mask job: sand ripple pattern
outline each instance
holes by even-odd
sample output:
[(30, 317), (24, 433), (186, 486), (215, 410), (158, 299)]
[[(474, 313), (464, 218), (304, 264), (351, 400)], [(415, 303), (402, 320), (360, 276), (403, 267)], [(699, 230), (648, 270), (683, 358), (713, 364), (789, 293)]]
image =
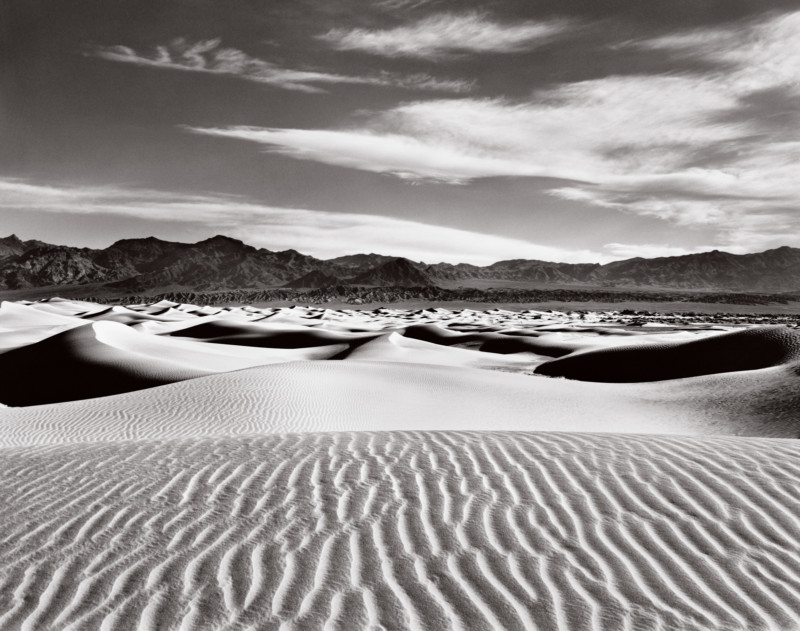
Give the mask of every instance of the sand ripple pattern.
[(718, 630), (797, 629), (800, 625), (800, 448), (795, 441), (728, 438), (704, 439), (583, 434), (430, 432), (269, 435), (8, 448), (0, 451), (0, 524), (0, 629), (409, 629)]

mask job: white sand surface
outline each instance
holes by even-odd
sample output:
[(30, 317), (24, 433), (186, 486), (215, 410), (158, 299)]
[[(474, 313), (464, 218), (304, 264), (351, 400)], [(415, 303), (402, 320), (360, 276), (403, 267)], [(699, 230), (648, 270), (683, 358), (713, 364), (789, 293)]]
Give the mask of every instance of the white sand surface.
[(388, 333), (359, 346), (347, 355), (346, 360), (369, 360), (434, 365), (442, 365), (516, 371), (531, 370), (548, 358), (530, 353), (518, 353), (511, 355), (502, 355), (478, 352), (436, 344), (406, 337), (396, 332)]
[(40, 310), (30, 306), (26, 306), (5, 301), (0, 304), (0, 353), (33, 344), (58, 333), (84, 325), (86, 322), (77, 318)]
[(192, 315), (188, 318), (182, 317), (174, 318), (167, 314), (164, 309), (160, 309), (155, 313), (150, 313), (144, 310), (138, 310), (117, 305), (87, 316), (90, 319), (96, 321), (109, 321), (118, 322), (124, 324), (130, 324), (150, 322), (159, 323), (183, 323), (188, 321), (193, 324)]
[(39, 342), (0, 354), (0, 369), (6, 376), (0, 383), (0, 401), (14, 405), (32, 405), (90, 398), (156, 386), (219, 372), (301, 359), (318, 359), (334, 355), (346, 349), (347, 345), (333, 345), (295, 349), (267, 349), (242, 346), (207, 344), (196, 341), (150, 335), (138, 332), (120, 323), (103, 321), (57, 333)]
[(51, 327), (69, 324), (81, 324), (80, 320), (72, 316), (61, 313), (48, 312), (40, 308), (38, 304), (26, 305), (2, 300), (0, 304), (0, 327), (8, 330), (23, 329), (38, 327)]
[(395, 430), (462, 430), (571, 431), (786, 437), (800, 437), (800, 378), (796, 373), (798, 366), (642, 384), (609, 384), (585, 383), (450, 366), (368, 361), (315, 361), (283, 363), (197, 378), (113, 396), (57, 404), (6, 408), (0, 412), (0, 445), (53, 444), (72, 441), (194, 437), (259, 433)]
[(609, 436), (582, 434), (424, 432), (363, 432), (97, 443), (5, 449), (0, 467), (2, 534), (0, 538), (0, 627), (6, 629), (415, 629), (712, 630), (796, 629), (800, 624), (800, 495), (797, 490), (800, 452), (796, 441)]
[(5, 336), (16, 344), (0, 357), (0, 629), (430, 629), (475, 629), (733, 631), (800, 629), (800, 442), (800, 334), (786, 327), (710, 328), (696, 325), (635, 329), (609, 312), (575, 320), (566, 313), (381, 309), (367, 312), (314, 309), (205, 308), (166, 302), (107, 310), (89, 303), (54, 301), (0, 306), (0, 350)]

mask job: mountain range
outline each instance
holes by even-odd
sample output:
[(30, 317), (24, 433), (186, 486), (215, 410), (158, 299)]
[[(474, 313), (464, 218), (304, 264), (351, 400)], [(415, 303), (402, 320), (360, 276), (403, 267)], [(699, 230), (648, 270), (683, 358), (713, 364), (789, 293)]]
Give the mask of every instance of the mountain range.
[(13, 235), (0, 239), (0, 291), (90, 284), (109, 293), (150, 293), (168, 290), (208, 291), (234, 289), (262, 289), (280, 287), (307, 289), (334, 286), (410, 287), (531, 287), (566, 286), (761, 292), (795, 292), (800, 290), (800, 248), (782, 247), (759, 253), (739, 255), (718, 251), (653, 259), (635, 258), (604, 264), (574, 264), (518, 259), (501, 261), (487, 266), (460, 264), (415, 262), (405, 258), (374, 254), (358, 254), (323, 260), (291, 250), (277, 251), (258, 249), (233, 238), (219, 235), (193, 244), (165, 241), (152, 237), (119, 240), (104, 250), (55, 245), (35, 240), (24, 241)]

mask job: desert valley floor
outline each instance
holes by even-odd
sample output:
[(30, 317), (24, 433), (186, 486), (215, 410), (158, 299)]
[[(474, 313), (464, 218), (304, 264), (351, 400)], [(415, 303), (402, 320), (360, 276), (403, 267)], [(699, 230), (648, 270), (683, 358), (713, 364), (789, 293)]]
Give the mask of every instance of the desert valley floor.
[(222, 308), (166, 303), (112, 307), (73, 300), (52, 299), (40, 302), (3, 302), (0, 313), (0, 629), (360, 629), (719, 630), (800, 629), (800, 378), (800, 331), (790, 325), (683, 318), (636, 318), (618, 313), (424, 309)]

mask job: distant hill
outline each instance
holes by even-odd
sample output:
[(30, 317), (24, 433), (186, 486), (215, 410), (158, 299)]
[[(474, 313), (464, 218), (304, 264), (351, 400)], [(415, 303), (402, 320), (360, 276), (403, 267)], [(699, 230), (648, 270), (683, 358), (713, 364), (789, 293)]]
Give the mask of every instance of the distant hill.
[(557, 263), (534, 260), (515, 259), (500, 261), (488, 266), (482, 267), (466, 264), (454, 264), (440, 263), (428, 266), (428, 272), (436, 279), (453, 281), (474, 279), (526, 281), (546, 284), (550, 283), (565, 284), (587, 281), (591, 273), (601, 265), (597, 264), (579, 264)]
[(255, 248), (235, 239), (219, 235), (195, 244), (183, 245), (168, 251), (156, 253), (155, 259), (140, 262), (138, 266), (142, 273), (113, 284), (115, 288), (139, 292), (164, 287), (183, 287), (202, 290), (233, 288), (262, 288), (280, 285), (320, 267), (318, 260), (291, 250), (276, 252)]
[(350, 280), (350, 284), (373, 286), (390, 286), (415, 287), (436, 286), (434, 280), (424, 271), (408, 259), (402, 258), (397, 258), (387, 261), (363, 272)]
[(398, 257), (382, 255), (372, 253), (368, 254), (356, 254), (343, 256), (327, 260), (326, 263), (334, 268), (343, 272), (361, 272), (365, 270), (373, 268), (383, 263), (393, 260)]
[(284, 287), (291, 288), (305, 289), (312, 288), (317, 289), (337, 285), (342, 283), (341, 279), (318, 269), (309, 272), (300, 277), (285, 284)]
[(79, 248), (22, 240), (15, 235), (0, 239), (0, 289), (5, 290), (87, 285), (110, 294), (133, 293), (143, 294), (177, 290), (208, 291), (281, 287), (300, 288), (319, 288), (336, 285), (378, 287), (456, 287), (476, 282), (507, 282), (538, 287), (577, 285), (582, 287), (747, 292), (800, 292), (800, 249), (784, 247), (753, 254), (737, 255), (718, 251), (652, 259), (636, 258), (604, 264), (574, 264), (518, 259), (501, 261), (487, 266), (460, 264), (415, 262), (405, 258), (373, 254), (357, 254), (323, 260), (291, 250), (273, 251), (252, 247), (239, 240), (220, 235), (192, 244), (164, 241), (153, 237), (121, 240), (104, 249)]
[(22, 241), (17, 235), (13, 234), (8, 237), (0, 238), (0, 261), (23, 254), (25, 251), (45, 244), (39, 241)]
[(641, 287), (650, 286), (689, 289), (725, 289), (737, 291), (797, 291), (800, 287), (800, 248), (781, 247), (760, 253), (739, 255), (716, 251), (680, 256), (649, 259), (637, 258), (614, 262), (598, 267), (589, 276), (590, 281), (601, 282), (607, 281), (624, 286)]

